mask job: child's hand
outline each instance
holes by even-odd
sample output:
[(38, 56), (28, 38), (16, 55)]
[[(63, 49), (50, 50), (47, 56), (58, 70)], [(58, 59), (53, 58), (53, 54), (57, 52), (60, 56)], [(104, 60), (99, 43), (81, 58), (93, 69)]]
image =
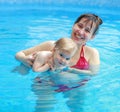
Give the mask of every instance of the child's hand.
[(24, 64), (29, 67), (32, 67), (34, 61), (37, 55), (37, 52), (34, 52), (33, 54), (26, 56), (24, 60)]
[(28, 67), (32, 67), (33, 63), (33, 58), (30, 56), (26, 56), (24, 59), (24, 64)]
[(27, 56), (28, 58), (28, 60), (34, 61), (38, 53), (36, 52), (35, 52), (32, 54)]
[(46, 63), (48, 64), (50, 69), (53, 71), (55, 70), (54, 66), (50, 63)]

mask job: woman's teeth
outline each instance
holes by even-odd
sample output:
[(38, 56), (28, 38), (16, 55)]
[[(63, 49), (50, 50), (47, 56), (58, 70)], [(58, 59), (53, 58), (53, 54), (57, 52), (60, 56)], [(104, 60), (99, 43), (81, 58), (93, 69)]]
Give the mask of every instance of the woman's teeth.
[(82, 37), (78, 35), (75, 36), (79, 39), (85, 39), (85, 37)]

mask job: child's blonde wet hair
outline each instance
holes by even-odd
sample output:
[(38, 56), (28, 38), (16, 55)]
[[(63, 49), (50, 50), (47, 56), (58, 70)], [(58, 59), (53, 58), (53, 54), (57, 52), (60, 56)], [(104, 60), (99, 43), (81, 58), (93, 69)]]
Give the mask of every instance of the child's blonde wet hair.
[(57, 49), (65, 51), (73, 55), (74, 55), (77, 50), (77, 45), (71, 38), (63, 37), (65, 38), (60, 38), (59, 40), (55, 42), (55, 49)]

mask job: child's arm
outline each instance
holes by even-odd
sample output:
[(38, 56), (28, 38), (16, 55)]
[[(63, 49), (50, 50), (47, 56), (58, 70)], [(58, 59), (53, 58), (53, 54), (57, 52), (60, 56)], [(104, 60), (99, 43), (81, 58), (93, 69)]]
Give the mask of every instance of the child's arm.
[[(44, 72), (47, 71), (50, 68), (49, 65), (47, 63), (41, 66), (36, 66), (36, 65), (34, 66), (34, 63), (33, 66), (34, 66), (33, 68), (33, 71), (35, 71), (35, 72)], [(35, 66), (36, 66), (36, 67)]]
[(47, 65), (47, 60), (49, 59), (51, 52), (46, 51), (42, 51), (38, 53), (35, 60), (33, 64), (33, 68), (32, 66), (33, 71), (38, 72), (43, 72), (47, 71), (50, 67), (48, 63)]

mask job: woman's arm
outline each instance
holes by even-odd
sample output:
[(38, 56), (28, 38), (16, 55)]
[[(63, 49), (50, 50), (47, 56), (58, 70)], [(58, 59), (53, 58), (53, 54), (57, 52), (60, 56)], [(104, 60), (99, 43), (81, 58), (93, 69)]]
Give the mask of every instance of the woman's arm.
[(32, 63), (33, 59), (31, 59), (28, 55), (35, 53), (33, 52), (44, 51), (42, 50), (47, 51), (49, 51), (53, 49), (54, 45), (54, 42), (56, 41), (48, 41), (46, 42), (45, 42), (31, 48), (17, 52), (15, 58), (19, 61), (26, 65), (26, 66), (30, 67), (33, 63), (33, 61)]
[(96, 75), (99, 71), (99, 65), (92, 65), (94, 66), (89, 66), (91, 67), (87, 70), (83, 70), (74, 68), (69, 68), (68, 72), (70, 72), (78, 74), (92, 75)]

